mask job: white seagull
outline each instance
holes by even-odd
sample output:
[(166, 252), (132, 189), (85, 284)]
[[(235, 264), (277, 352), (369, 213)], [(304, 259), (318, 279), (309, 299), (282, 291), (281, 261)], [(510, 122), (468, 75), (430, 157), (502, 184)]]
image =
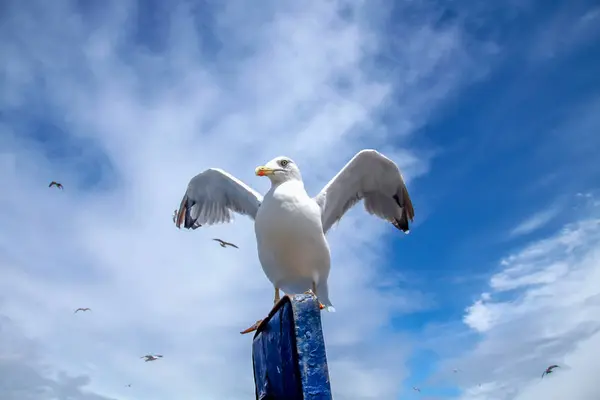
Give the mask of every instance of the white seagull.
[[(299, 167), (288, 157), (280, 156), (255, 169), (255, 175), (269, 177), (272, 186), (264, 197), (239, 180), (221, 169), (210, 168), (192, 178), (180, 204), (175, 224), (179, 228), (195, 229), (200, 226), (231, 222), (234, 211), (254, 219), (258, 253), (263, 270), (275, 289), (274, 304), (280, 300), (279, 289), (283, 290), (287, 295), (312, 291), (327, 311), (335, 311), (329, 297), (327, 281), (330, 269), (330, 251), (325, 235), (333, 225), (355, 204), (363, 200), (367, 212), (388, 221), (400, 230), (408, 234), (410, 222), (414, 217), (414, 209), (402, 175), (395, 163), (375, 150), (362, 150), (353, 157), (335, 177), (313, 199), (306, 193)], [(247, 333), (257, 329), (260, 320), (255, 325), (241, 333)]]

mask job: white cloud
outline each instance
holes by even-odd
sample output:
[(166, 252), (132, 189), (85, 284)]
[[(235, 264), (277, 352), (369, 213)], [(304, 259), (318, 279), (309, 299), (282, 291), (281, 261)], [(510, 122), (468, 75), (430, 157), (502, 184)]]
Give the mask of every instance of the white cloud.
[[(597, 284), (600, 278), (600, 219), (588, 216), (588, 218), (568, 225), (551, 237), (531, 243), (502, 261), (503, 269), (490, 279), (491, 295), (485, 294), (465, 311), (464, 323), (479, 334), (475, 346), (458, 358), (451, 361), (452, 365), (458, 365), (466, 372), (459, 377), (459, 384), (464, 390), (461, 399), (532, 400), (543, 398), (567, 398), (590, 400), (600, 398), (600, 390), (594, 379), (593, 365), (600, 348), (600, 322), (597, 317), (600, 310), (600, 288)], [(541, 375), (546, 366), (555, 363), (563, 367), (541, 381)]]
[[(234, 223), (190, 232), (175, 230), (171, 217), (191, 176), (210, 166), (220, 166), (264, 193), (268, 183), (253, 176), (254, 166), (282, 153), (291, 156), (303, 169), (309, 193), (315, 193), (360, 147), (377, 147), (396, 160), (409, 180), (427, 171), (427, 161), (411, 150), (387, 145), (389, 139), (412, 133), (474, 71), (477, 47), (455, 26), (436, 27), (427, 12), (401, 20), (396, 33), (403, 37), (403, 46), (394, 48), (395, 70), (385, 76), (370, 66), (386, 35), (374, 30), (383, 18), (373, 4), (340, 1), (266, 2), (259, 8), (235, 1), (225, 6), (204, 3), (212, 12), (175, 2), (140, 33), (135, 26), (143, 11), (131, 2), (116, 2), (87, 16), (76, 13), (71, 2), (12, 2), (0, 18), (0, 58), (9, 61), (0, 65), (0, 103), (5, 117), (0, 126), (0, 178), (7, 190), (0, 199), (0, 314), (8, 316), (16, 338), (36, 345), (36, 363), (25, 364), (5, 360), (0, 380), (1, 397), (18, 389), (25, 399), (54, 398), (38, 388), (67, 386), (75, 399), (102, 399), (101, 395), (123, 399), (252, 398), (251, 338), (237, 333), (270, 310), (272, 291), (258, 264), (251, 221), (239, 216)], [(400, 389), (407, 349), (389, 327), (392, 317), (419, 307), (400, 285), (378, 285), (387, 267), (382, 264), (379, 237), (390, 233), (402, 244), (394, 229), (356, 208), (330, 235), (333, 259), (330, 295), (338, 313), (323, 316), (333, 390), (337, 399), (395, 398)], [(398, 111), (393, 125), (382, 125), (376, 116), (392, 105)], [(224, 250), (208, 240), (219, 236), (239, 244), (240, 250)], [(141, 363), (140, 354), (162, 352), (166, 358), (154, 363)], [(132, 37), (158, 35), (152, 45), (131, 45)], [(212, 43), (196, 29), (204, 23), (212, 26)], [(11, 348), (12, 357), (26, 357), (30, 345)], [(64, 192), (49, 189), (46, 184), (55, 178), (65, 185)], [(75, 383), (56, 376), (59, 370), (78, 377)], [(92, 307), (91, 313), (73, 315), (74, 307)], [(0, 343), (9, 339), (1, 322)]]
[(558, 215), (561, 209), (557, 207), (550, 207), (550, 208), (540, 211), (527, 218), (513, 229), (510, 234), (512, 236), (519, 236), (528, 234), (533, 232), (543, 227)]

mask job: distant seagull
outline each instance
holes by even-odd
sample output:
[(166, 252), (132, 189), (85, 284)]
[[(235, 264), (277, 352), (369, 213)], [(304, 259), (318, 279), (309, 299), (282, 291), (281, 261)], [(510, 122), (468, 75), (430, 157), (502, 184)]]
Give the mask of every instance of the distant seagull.
[(130, 384), (128, 384), (124, 386), (128, 387), (131, 387), (133, 385)]
[(232, 243), (224, 241), (220, 239), (216, 238), (215, 238), (212, 240), (219, 242), (221, 247), (226, 248), (224, 247), (229, 246), (234, 247), (239, 249), (239, 247)]
[(413, 386), (413, 390), (419, 392), (421, 392), (421, 389), (415, 386)]
[(91, 309), (86, 307), (84, 308), (78, 308), (73, 312), (76, 313), (79, 311), (84, 311), (82, 312), (91, 311)]
[(543, 372), (542, 377), (543, 379), (544, 375), (546, 375), (552, 373), (554, 368), (561, 368), (557, 365), (551, 365)]
[(453, 369), (453, 373), (456, 373), (460, 371), (460, 369), (455, 369), (457, 368)]
[(159, 360), (157, 359), (164, 357), (161, 355), (156, 354), (156, 355), (149, 354), (141, 357), (139, 358), (145, 358), (145, 362)]
[(48, 188), (49, 187), (55, 186), (60, 189), (64, 189), (62, 184), (55, 181), (53, 181), (49, 184)]

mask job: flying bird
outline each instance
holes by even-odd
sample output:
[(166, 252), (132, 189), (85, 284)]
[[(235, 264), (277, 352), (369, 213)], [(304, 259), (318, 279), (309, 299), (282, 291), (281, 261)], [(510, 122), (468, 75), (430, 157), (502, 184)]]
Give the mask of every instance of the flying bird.
[(164, 357), (161, 355), (156, 354), (156, 355), (149, 354), (141, 357), (139, 358), (145, 358), (145, 362), (159, 360), (157, 359)]
[(419, 392), (421, 392), (421, 389), (415, 386), (413, 386), (413, 390)]
[(456, 373), (460, 371), (460, 370), (455, 368), (454, 370), (453, 368), (453, 373)]
[(62, 184), (55, 181), (52, 181), (49, 185), (48, 187), (51, 188), (49, 187), (55, 186), (60, 189), (64, 189)]
[(545, 371), (543, 372), (542, 377), (543, 379), (544, 375), (546, 375), (551, 374), (555, 368), (560, 368), (560, 366), (556, 365), (549, 365), (551, 366), (547, 367)]
[[(398, 166), (391, 160), (374, 150), (362, 150), (353, 157), (329, 182), (315, 197), (311, 198), (305, 190), (299, 167), (291, 158), (280, 156), (255, 169), (255, 175), (270, 178), (271, 187), (264, 197), (244, 183), (221, 169), (210, 168), (192, 178), (181, 201), (175, 226), (193, 229), (197, 226), (231, 222), (234, 212), (253, 218), (259, 259), (265, 274), (274, 286), (274, 304), (280, 300), (280, 288), (287, 294), (308, 293), (307, 288), (318, 297), (322, 308), (335, 312), (330, 300), (327, 281), (330, 269), (330, 255), (329, 246), (325, 236), (332, 226), (349, 210), (362, 199), (367, 212), (387, 221), (402, 232), (409, 233), (409, 223), (414, 217), (414, 209), (406, 186)], [(256, 329), (256, 324), (241, 333), (247, 333)]]
[(76, 313), (79, 311), (84, 311), (82, 312), (91, 311), (91, 309), (86, 307), (84, 308), (78, 308), (73, 312)]
[(131, 387), (133, 385), (130, 384), (128, 384), (124, 386), (128, 387)]
[(227, 246), (231, 246), (239, 249), (239, 247), (232, 243), (224, 241), (220, 239), (216, 238), (215, 238), (212, 240), (219, 242), (220, 246), (224, 248)]

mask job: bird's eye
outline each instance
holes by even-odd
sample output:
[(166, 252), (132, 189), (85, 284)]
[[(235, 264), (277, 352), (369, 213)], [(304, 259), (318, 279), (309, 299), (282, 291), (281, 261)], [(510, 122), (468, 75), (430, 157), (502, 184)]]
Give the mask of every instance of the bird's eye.
[(282, 160), (281, 159), (280, 164), (282, 167), (286, 167), (289, 163), (289, 161), (287, 160)]

